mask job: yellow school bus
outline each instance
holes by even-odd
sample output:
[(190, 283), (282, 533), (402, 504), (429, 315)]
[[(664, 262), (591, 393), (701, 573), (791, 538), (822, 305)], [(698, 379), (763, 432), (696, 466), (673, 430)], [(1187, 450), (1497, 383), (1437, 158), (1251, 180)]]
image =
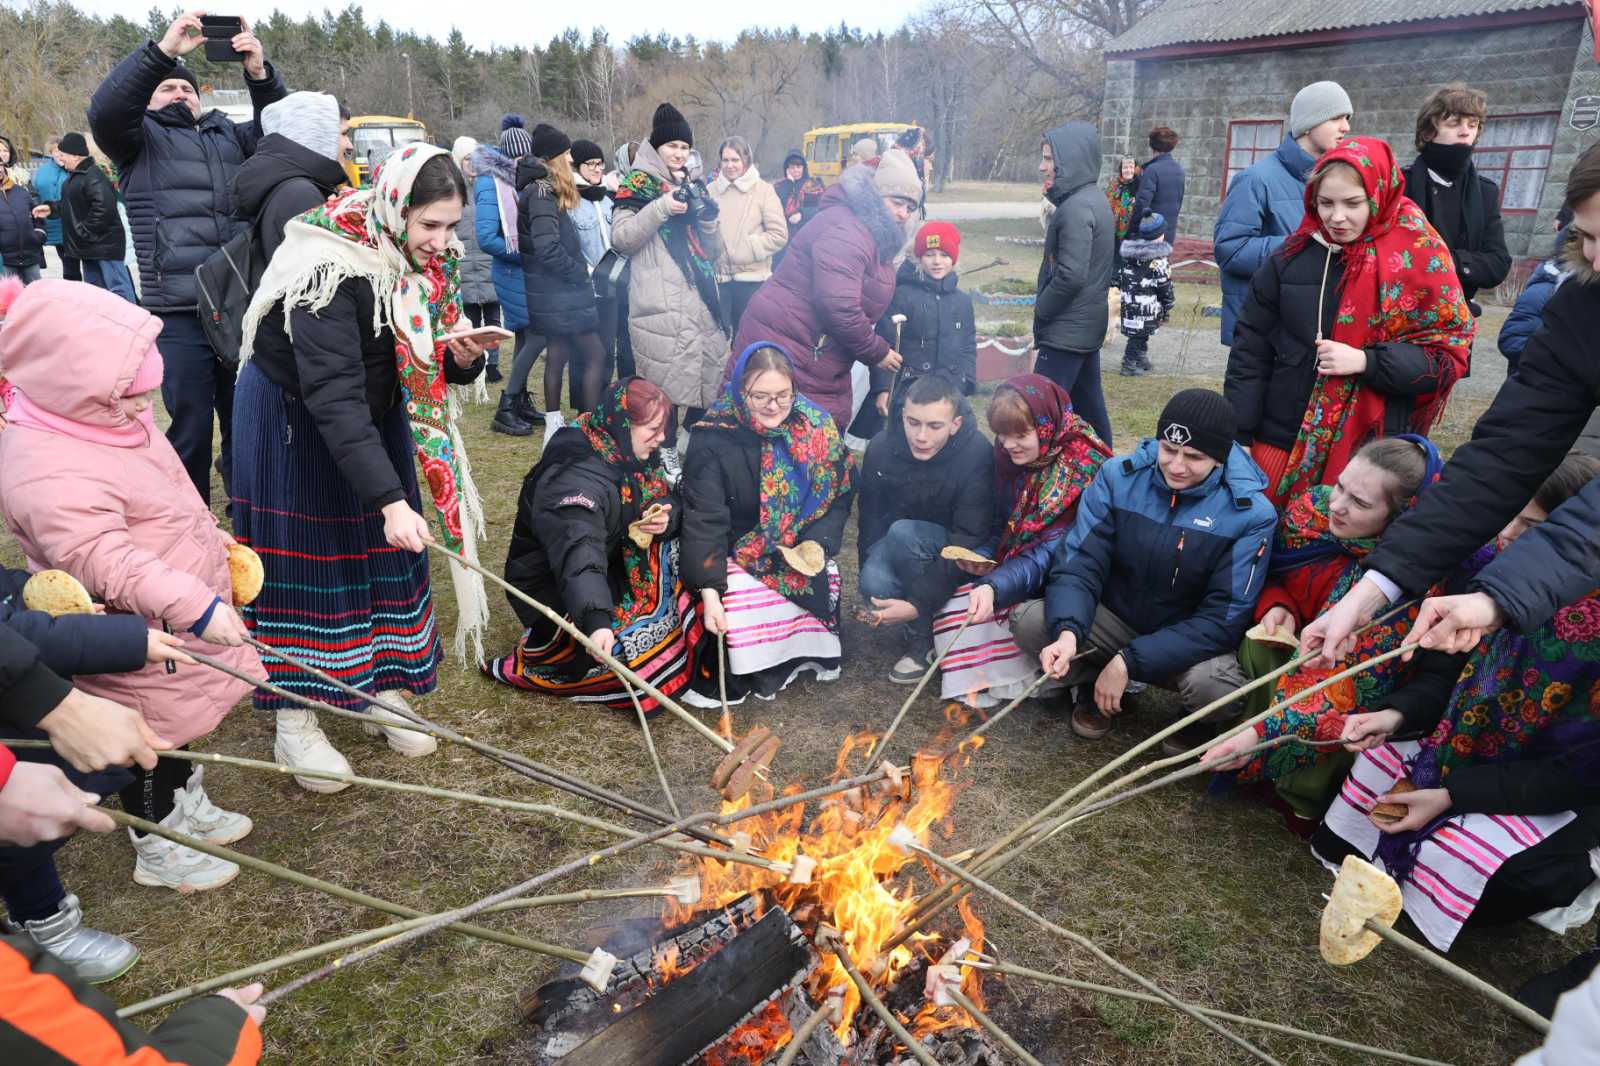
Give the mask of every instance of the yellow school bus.
[(876, 138), (882, 151), (891, 147), (900, 133), (917, 125), (913, 123), (869, 122), (818, 128), (808, 131), (803, 138), (803, 150), (810, 174), (818, 178), (826, 185), (837, 181), (843, 169), (843, 162), (848, 159), (851, 147), (861, 138), (870, 136)]
[(350, 185), (359, 188), (369, 183), (373, 150), (377, 148), (379, 161), (394, 148), (429, 139), (426, 127), (422, 122), (413, 118), (381, 115), (359, 115), (352, 117), (350, 126), (351, 136), (354, 147), (353, 157), (345, 160), (343, 164)]

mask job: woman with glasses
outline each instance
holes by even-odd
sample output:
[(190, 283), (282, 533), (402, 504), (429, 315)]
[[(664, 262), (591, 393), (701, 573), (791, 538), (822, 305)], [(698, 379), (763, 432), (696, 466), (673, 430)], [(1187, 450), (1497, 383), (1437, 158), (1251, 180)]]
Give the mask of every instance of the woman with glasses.
[[(841, 652), (839, 629), (840, 574), (832, 557), (839, 551), (853, 487), (852, 460), (830, 415), (795, 390), (794, 370), (777, 346), (758, 342), (743, 350), (721, 397), (706, 412), (690, 442), (684, 465), (682, 551), (685, 580), (700, 591), (707, 638), (702, 641), (693, 680), (683, 699), (695, 706), (719, 706), (718, 638), (725, 643), (728, 702), (740, 703), (749, 692), (767, 700), (807, 670), (823, 681), (838, 678)], [(801, 556), (814, 552), (819, 547), (827, 562), (813, 569)]]

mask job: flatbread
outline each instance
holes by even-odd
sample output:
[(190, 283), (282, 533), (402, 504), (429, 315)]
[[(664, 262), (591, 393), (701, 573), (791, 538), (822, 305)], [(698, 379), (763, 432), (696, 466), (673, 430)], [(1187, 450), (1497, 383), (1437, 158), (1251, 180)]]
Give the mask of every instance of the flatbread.
[(1263, 644), (1273, 644), (1299, 651), (1299, 642), (1297, 637), (1283, 632), (1278, 632), (1270, 634), (1265, 630), (1264, 623), (1258, 623), (1246, 632), (1245, 638)]
[(228, 563), (232, 595), (232, 605), (237, 608), (251, 604), (259, 595), (264, 585), (264, 569), (260, 557), (247, 546), (235, 542), (228, 545)]
[(61, 570), (44, 570), (33, 575), (25, 584), (23, 590), (23, 602), (26, 609), (46, 612), (54, 617), (70, 614), (92, 614), (94, 609), (92, 600), (84, 586), (68, 573)]
[(1392, 926), (1402, 910), (1402, 893), (1396, 882), (1384, 872), (1355, 855), (1346, 855), (1321, 918), (1319, 943), (1322, 957), (1332, 965), (1350, 965), (1366, 957), (1383, 938), (1365, 927), (1366, 920), (1372, 919), (1385, 926)]
[[(1392, 823), (1400, 821), (1410, 812), (1410, 808), (1403, 804), (1395, 803), (1377, 803), (1371, 812), (1371, 817), (1376, 821), (1384, 823)], [(1385, 794), (1401, 794), (1416, 791), (1416, 787), (1407, 777), (1400, 777)]]
[(940, 552), (942, 558), (953, 561), (980, 564), (993, 564), (993, 560), (967, 548), (955, 545), (947, 545)]
[(821, 573), (826, 565), (826, 555), (822, 547), (814, 541), (808, 540), (792, 546), (780, 546), (779, 551), (792, 568), (806, 577), (814, 577)]
[(642, 549), (648, 548), (653, 541), (654, 534), (643, 530), (643, 525), (663, 512), (666, 508), (660, 503), (653, 503), (641, 514), (640, 518), (629, 524), (628, 531), (628, 536), (636, 546)]

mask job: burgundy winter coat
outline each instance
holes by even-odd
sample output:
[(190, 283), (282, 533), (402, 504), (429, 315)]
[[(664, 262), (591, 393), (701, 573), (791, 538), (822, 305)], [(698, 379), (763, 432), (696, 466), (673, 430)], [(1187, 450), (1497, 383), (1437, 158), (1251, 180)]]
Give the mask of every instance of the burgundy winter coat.
[(874, 366), (884, 358), (891, 346), (873, 330), (895, 292), (895, 272), (892, 260), (905, 244), (905, 233), (890, 215), (874, 185), (871, 167), (854, 167), (824, 194), (818, 214), (795, 236), (775, 274), (755, 293), (744, 313), (725, 375), (730, 375), (740, 353), (751, 344), (764, 340), (778, 344), (793, 362), (798, 391), (829, 412), (842, 431), (851, 421), (851, 363), (858, 361)]

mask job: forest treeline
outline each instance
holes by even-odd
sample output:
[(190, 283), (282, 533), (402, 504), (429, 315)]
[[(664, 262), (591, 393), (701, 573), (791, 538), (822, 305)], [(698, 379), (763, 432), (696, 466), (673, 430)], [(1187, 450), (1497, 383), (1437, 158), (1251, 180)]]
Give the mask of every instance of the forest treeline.
[[(662, 33), (617, 38), (598, 28), (587, 36), (572, 28), (546, 42), (475, 48), (456, 30), (443, 40), (397, 30), (355, 5), (298, 20), (278, 11), (257, 20), (255, 30), (290, 87), (334, 92), (354, 113), (416, 114), (440, 144), (462, 134), (491, 139), (509, 110), (612, 146), (645, 133), (657, 101), (673, 100), (689, 118), (703, 146), (735, 132), (748, 138), (769, 175), (808, 128), (844, 122), (889, 120), (921, 123), (933, 132), (941, 180), (1031, 177), (1039, 131), (1064, 119), (1097, 115), (1103, 74), (1099, 46), (1159, 0), (937, 0), (891, 33), (867, 34), (843, 24), (824, 33), (730, 27), (726, 40), (704, 41)], [(66, 2), (0, 0), (0, 133), (35, 149), (49, 136), (84, 127), (86, 100), (114, 62), (148, 38), (158, 39), (178, 10), (152, 9), (143, 20), (89, 15)], [(199, 50), (188, 58), (203, 82), (224, 89), (243, 85), (236, 65), (208, 63)], [(516, 40), (515, 19), (508, 19), (505, 39)]]

